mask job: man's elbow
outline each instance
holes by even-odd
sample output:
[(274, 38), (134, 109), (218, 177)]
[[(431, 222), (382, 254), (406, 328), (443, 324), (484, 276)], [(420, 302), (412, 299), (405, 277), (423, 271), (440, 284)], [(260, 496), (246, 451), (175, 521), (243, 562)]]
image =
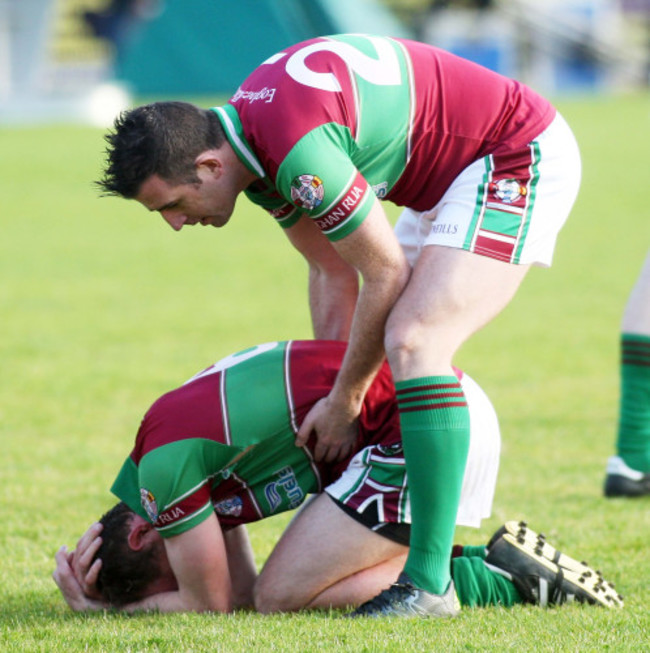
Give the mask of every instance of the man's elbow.
[(233, 606), (231, 598), (227, 596), (217, 595), (207, 595), (199, 597), (190, 595), (180, 595), (180, 607), (182, 612), (209, 613), (229, 613), (233, 611)]
[(210, 599), (202, 603), (202, 607), (193, 611), (197, 612), (225, 613), (229, 613), (233, 611), (233, 605), (230, 599), (217, 598), (213, 599)]

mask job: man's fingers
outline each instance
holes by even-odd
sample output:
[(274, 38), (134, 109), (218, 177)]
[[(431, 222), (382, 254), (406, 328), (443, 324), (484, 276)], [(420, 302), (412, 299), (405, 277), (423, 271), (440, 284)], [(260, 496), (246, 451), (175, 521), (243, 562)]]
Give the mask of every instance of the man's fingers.
[(340, 447), (336, 446), (332, 446), (328, 448), (328, 449), (324, 459), (326, 463), (327, 462), (330, 463), (336, 460), (337, 460)]
[[(69, 553), (66, 546), (62, 546), (55, 554), (56, 567), (52, 573), (52, 577), (54, 581), (68, 605), (75, 611), (100, 610), (106, 607), (104, 603), (100, 600), (94, 600), (100, 598), (97, 594), (96, 598), (87, 594), (79, 580), (75, 575), (74, 571), (70, 563)], [(89, 568), (87, 578), (94, 585), (102, 562), (98, 560)]]
[(314, 448), (314, 457), (317, 462), (320, 462), (321, 460), (325, 460), (329, 450), (328, 447), (321, 444), (317, 444)]
[[(324, 409), (326, 399), (320, 399), (310, 410), (305, 417), (298, 430), (296, 437), (295, 444), (298, 446), (305, 446), (310, 437), (314, 431), (318, 433), (319, 429), (317, 429), (319, 417)], [(319, 460), (318, 454), (315, 449), (316, 460)], [(320, 444), (321, 448), (323, 446), (321, 442)]]
[(343, 459), (347, 455), (351, 448), (351, 446), (346, 443), (341, 443), (341, 444), (334, 446), (329, 447), (325, 456), (325, 461), (329, 463), (337, 461)]
[(94, 541), (90, 543), (82, 555), (75, 557), (72, 567), (75, 577), (81, 586), (85, 594), (94, 598), (98, 598), (98, 593), (96, 587), (96, 583), (101, 565), (101, 560), (97, 559), (93, 561), (93, 559), (102, 542), (102, 538), (96, 537)]
[(70, 555), (71, 555), (68, 551), (66, 546), (62, 545), (55, 554), (55, 560), (58, 566), (64, 564), (69, 565), (70, 559)]
[(314, 456), (317, 461), (333, 462), (343, 458), (349, 448), (345, 443), (336, 443), (328, 444), (322, 443), (324, 444), (317, 444), (314, 449)]
[(102, 560), (98, 558), (95, 560), (85, 576), (85, 581), (88, 586), (94, 589), (96, 585), (97, 580), (102, 564)]
[(102, 538), (98, 536), (95, 539), (88, 543), (84, 550), (77, 550), (75, 556), (75, 568), (83, 568), (87, 569), (92, 563), (94, 557), (102, 543)]
[(310, 436), (313, 431), (313, 421), (306, 418), (301, 425), (296, 435), (295, 442), (296, 446), (300, 447), (305, 446)]
[(91, 525), (81, 537), (77, 543), (76, 550), (83, 552), (96, 538), (101, 532), (103, 528), (103, 524), (96, 522)]
[(80, 586), (76, 579), (68, 562), (67, 547), (62, 546), (55, 555), (55, 560), (57, 565), (52, 575), (55, 583), (62, 593), (69, 605), (74, 608), (77, 600), (82, 591)]
[(63, 587), (64, 577), (66, 573), (71, 575), (72, 573), (69, 562), (69, 554), (65, 545), (59, 548), (55, 555), (56, 568), (53, 570), (52, 576), (57, 586), (63, 591)]

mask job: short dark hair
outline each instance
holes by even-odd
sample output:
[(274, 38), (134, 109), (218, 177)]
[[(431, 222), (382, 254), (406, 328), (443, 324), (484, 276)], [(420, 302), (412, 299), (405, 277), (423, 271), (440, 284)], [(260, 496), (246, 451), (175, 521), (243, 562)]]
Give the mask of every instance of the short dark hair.
[(225, 139), (225, 133), (214, 111), (201, 109), (187, 102), (156, 102), (122, 112), (114, 121), (113, 130), (104, 135), (107, 144), (104, 177), (96, 183), (103, 195), (115, 195), (130, 199), (134, 198), (145, 180), (155, 174), (168, 182), (176, 184), (197, 182), (194, 160), (202, 151), (221, 147)]
[(129, 525), (135, 514), (124, 502), (120, 502), (100, 518), (103, 528), (101, 533), (102, 543), (94, 558), (100, 558), (102, 562), (96, 585), (105, 602), (113, 606), (119, 607), (143, 598), (149, 585), (160, 576), (161, 570), (159, 558), (151, 548), (137, 551), (132, 550), (128, 544)]

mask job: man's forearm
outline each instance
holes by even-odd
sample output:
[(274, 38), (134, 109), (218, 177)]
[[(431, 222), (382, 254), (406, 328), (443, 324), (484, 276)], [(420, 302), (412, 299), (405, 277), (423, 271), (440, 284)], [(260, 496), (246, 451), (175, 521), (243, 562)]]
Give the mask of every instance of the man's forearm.
[(252, 607), (254, 603), (253, 593), (254, 585), (258, 575), (252, 548), (245, 525), (241, 525), (229, 531), (224, 532), (224, 539), (228, 560), (228, 564), (232, 586), (232, 600), (234, 608), (243, 608)]
[(335, 400), (347, 397), (350, 402), (361, 404), (367, 390), (384, 359), (384, 349), (383, 345), (386, 320), (394, 303), (401, 292), (404, 283), (398, 278), (388, 278), (375, 281), (366, 281), (360, 291), (350, 333), (349, 344), (331, 395)]
[(348, 399), (348, 406), (359, 404), (384, 358), (384, 342), (385, 328), (388, 317), (409, 280), (411, 269), (379, 203), (375, 202), (364, 222), (350, 235), (334, 244), (343, 260), (356, 267), (363, 280), (352, 322), (348, 348), (335, 384), (330, 396), (338, 405)]
[(352, 268), (342, 270), (340, 275), (330, 274), (324, 270), (314, 267), (310, 267), (309, 278), (309, 302), (314, 338), (321, 340), (340, 340), (345, 341), (349, 339), (352, 322), (359, 291), (358, 273)]
[(232, 605), (228, 602), (218, 605), (213, 604), (211, 605), (200, 603), (188, 596), (184, 596), (178, 591), (172, 591), (152, 595), (138, 601), (121, 606), (119, 609), (126, 612), (131, 613), (142, 611), (154, 611), (166, 613), (195, 612), (219, 612), (226, 613), (232, 611)]

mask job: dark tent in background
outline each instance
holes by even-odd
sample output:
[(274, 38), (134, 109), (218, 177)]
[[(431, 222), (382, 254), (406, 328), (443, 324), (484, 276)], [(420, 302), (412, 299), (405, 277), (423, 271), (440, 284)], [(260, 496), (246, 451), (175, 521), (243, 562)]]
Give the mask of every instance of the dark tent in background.
[(407, 37), (411, 35), (380, 3), (370, 0), (244, 0), (166, 0), (155, 15), (139, 23), (120, 45), (115, 64), (115, 77), (128, 85), (132, 93), (139, 95), (211, 95), (232, 93), (249, 73), (270, 55), (298, 41), (329, 34), (348, 32), (362, 32)]

